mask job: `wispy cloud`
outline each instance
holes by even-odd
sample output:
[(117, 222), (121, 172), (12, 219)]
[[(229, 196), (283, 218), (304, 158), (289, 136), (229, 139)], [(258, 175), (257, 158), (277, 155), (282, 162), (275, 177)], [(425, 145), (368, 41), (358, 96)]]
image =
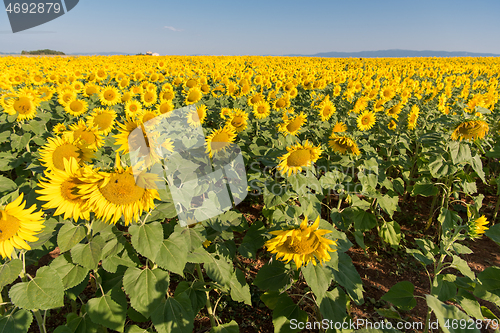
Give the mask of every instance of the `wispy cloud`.
[(178, 29), (174, 27), (170, 26), (164, 26), (165, 29), (168, 29), (175, 32), (180, 32), (184, 30), (182, 29)]

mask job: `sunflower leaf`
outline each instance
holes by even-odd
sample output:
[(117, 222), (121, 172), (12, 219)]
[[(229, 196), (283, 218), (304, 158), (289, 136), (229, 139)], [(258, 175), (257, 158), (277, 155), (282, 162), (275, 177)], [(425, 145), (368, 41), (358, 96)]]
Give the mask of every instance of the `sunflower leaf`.
[(285, 294), (281, 294), (279, 298), (275, 308), (273, 312), (273, 324), (276, 332), (298, 332), (301, 330), (297, 327), (294, 327), (290, 321), (291, 319), (295, 319), (296, 323), (299, 322), (305, 323), (308, 319), (307, 313), (301, 309), (297, 304), (295, 304), (291, 298)]
[(85, 244), (78, 244), (74, 246), (71, 250), (71, 255), (73, 262), (81, 265), (86, 268), (91, 269), (96, 269), (101, 259), (102, 251), (105, 244), (101, 236), (98, 235), (92, 239), (89, 243)]
[(235, 269), (235, 271), (231, 277), (229, 284), (231, 297), (234, 301), (239, 302), (243, 302), (251, 307), (251, 298), (250, 289), (245, 279), (243, 272), (239, 269)]
[(235, 320), (231, 320), (231, 322), (213, 327), (210, 332), (211, 333), (237, 333), (239, 332), (239, 328), (238, 324)]
[(50, 263), (50, 267), (57, 271), (62, 280), (65, 290), (76, 286), (80, 284), (85, 278), (89, 270), (79, 265), (76, 265), (71, 262), (71, 258), (68, 253), (57, 257)]
[(413, 295), (414, 290), (414, 286), (411, 282), (407, 281), (401, 281), (394, 285), (387, 293), (383, 295), (381, 299), (390, 302), (395, 306), (401, 309), (405, 310), (409, 310), (413, 309), (416, 305), (416, 300)]
[(31, 312), (23, 309), (18, 309), (15, 313), (0, 317), (0, 332), (15, 332), (24, 333), (28, 331), (33, 320), (33, 316), (32, 316)]
[(90, 299), (87, 304), (88, 306), (88, 313), (91, 319), (94, 323), (102, 325), (110, 329), (115, 330), (119, 332), (123, 332), (126, 316), (126, 307), (117, 303), (112, 299), (110, 295), (103, 295), (103, 296)]
[(323, 298), (329, 287), (333, 277), (333, 272), (325, 266), (321, 265), (314, 265), (310, 264), (302, 267), (301, 270), (308, 285), (312, 290), (317, 297), (319, 298)]
[(56, 271), (49, 266), (39, 268), (36, 277), (28, 282), (17, 283), (10, 289), (9, 294), (12, 302), (19, 307), (28, 310), (33, 310), (37, 309), (46, 310), (64, 306), (64, 286), (62, 280)]
[(169, 238), (160, 243), (160, 247), (157, 253), (157, 257), (155, 261), (159, 266), (167, 270), (183, 276), (183, 271), (185, 266), (187, 262), (187, 257), (189, 249), (190, 244), (186, 237), (188, 236), (178, 231), (174, 231), (169, 237)]
[(182, 333), (191, 333), (194, 326), (194, 319), (195, 315), (192, 309), (190, 300), (187, 294), (183, 292), (174, 297), (170, 297), (163, 301), (161, 305), (152, 313), (151, 318), (154, 326), (159, 333), (177, 332)]
[(82, 240), (83, 240), (86, 235), (85, 228), (82, 226), (76, 226), (71, 223), (65, 223), (60, 229), (57, 236), (57, 243), (61, 253), (64, 253), (72, 248)]
[(13, 259), (8, 262), (0, 266), (0, 290), (6, 285), (7, 285), (15, 281), (21, 272), (23, 268), (23, 264), (21, 260), (17, 259)]
[(131, 225), (129, 228), (129, 232), (131, 235), (131, 241), (134, 248), (142, 255), (154, 261), (158, 255), (161, 245), (163, 241), (163, 230), (161, 224), (158, 222), (153, 222), (151, 223), (147, 223), (143, 225)]

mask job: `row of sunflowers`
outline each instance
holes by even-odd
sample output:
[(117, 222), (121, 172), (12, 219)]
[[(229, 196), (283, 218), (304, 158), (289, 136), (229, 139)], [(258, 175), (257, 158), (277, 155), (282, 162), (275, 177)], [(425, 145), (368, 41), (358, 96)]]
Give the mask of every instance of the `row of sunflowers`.
[[(98, 331), (102, 327), (118, 331), (192, 332), (195, 316), (202, 310), (210, 319), (213, 332), (239, 328), (235, 320), (222, 324), (212, 303), (215, 294), (255, 306), (250, 290), (260, 289), (260, 301), (272, 310), (275, 332), (299, 330), (290, 328), (290, 320), (315, 321), (334, 318), (340, 322), (350, 320), (349, 303), (363, 304), (363, 284), (346, 251), (355, 243), (361, 247), (400, 248), (404, 235), (397, 217), (401, 197), (433, 197), (429, 217), (423, 227), (439, 232), (439, 244), (428, 244), (407, 252), (429, 269), (436, 284), (426, 302), (439, 319), (453, 295), (439, 294), (442, 286), (450, 281), (438, 276), (446, 264), (461, 272), (455, 285), (471, 296), (462, 299), (464, 305), (476, 296), (499, 305), (500, 294), (489, 289), (499, 268), (491, 267), (476, 276), (459, 256), (468, 252), (457, 242), (486, 235), (498, 242), (498, 228), (488, 225), (477, 182), (495, 187), (500, 182), (498, 134), (500, 61), (495, 58), (334, 59), (270, 57), (113, 57), (0, 57), (0, 149), (0, 254), (2, 258), (0, 325), (12, 332), (27, 332), (34, 316), (41, 332), (47, 329), (40, 311), (62, 307), (66, 296), (72, 303), (72, 313), (58, 331)], [(186, 109), (186, 124), (204, 133), (204, 151), (211, 159), (236, 143), (245, 159), (248, 197), (243, 205), (261, 205), (261, 216), (250, 224), (237, 207), (223, 214), (183, 228), (176, 217), (178, 208), (167, 188), (155, 187), (153, 179), (136, 174), (130, 159), (134, 152), (157, 164), (162, 162), (144, 128), (161, 118), (167, 120), (178, 109)], [(31, 277), (25, 267), (57, 247), (62, 254)], [(254, 259), (260, 257), (270, 262), (253, 278), (241, 269), (241, 258)], [(310, 288), (298, 302), (289, 295), (291, 286), (305, 280)], [(385, 299), (400, 310), (410, 310), (415, 299), (411, 294), (406, 304), (389, 292)], [(477, 311), (473, 310), (452, 310), (456, 318), (495, 319)], [(199, 185), (192, 189), (197, 207), (209, 201)], [(177, 141), (162, 137), (161, 147), (170, 153), (179, 149)], [(178, 169), (179, 177), (198, 171), (186, 164)], [(89, 284), (94, 292), (86, 301), (80, 297)], [(371, 233), (379, 237), (375, 246), (364, 239)], [(455, 207), (454, 200), (466, 207), (466, 217)], [(303, 311), (305, 302), (317, 310), (310, 313)], [(170, 280), (182, 280), (172, 293)], [(395, 291), (408, 287), (397, 283)], [(496, 218), (499, 204), (491, 215)], [(132, 146), (139, 141), (146, 146)]]

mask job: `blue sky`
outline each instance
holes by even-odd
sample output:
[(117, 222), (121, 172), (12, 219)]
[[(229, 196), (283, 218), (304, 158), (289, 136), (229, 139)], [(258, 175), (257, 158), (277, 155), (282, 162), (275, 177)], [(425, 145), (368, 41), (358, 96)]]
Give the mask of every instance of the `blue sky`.
[(0, 52), (16, 52), (48, 48), (70, 53), (121, 52), (133, 54), (149, 51), (157, 52), (162, 55), (187, 55), (202, 54), (225, 55), (261, 55), (312, 54), (331, 51), (346, 52), (393, 49), (481, 52), (500, 54), (500, 25), (498, 19), (500, 8), (500, 0), (469, 1), (457, 0), (409, 1), (405, 0), (309, 1), (209, 1), (171, 1), (149, 0), (133, 1), (101, 0), (80, 0), (77, 6), (66, 14), (50, 22), (23, 32), (12, 34), (6, 11), (0, 12)]

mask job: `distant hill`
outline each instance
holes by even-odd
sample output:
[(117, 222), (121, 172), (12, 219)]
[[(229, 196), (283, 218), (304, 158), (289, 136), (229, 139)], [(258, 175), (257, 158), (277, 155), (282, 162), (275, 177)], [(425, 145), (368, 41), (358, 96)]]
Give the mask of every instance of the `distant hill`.
[(305, 57), (325, 57), (346, 58), (351, 57), (360, 58), (405, 57), (498, 57), (500, 54), (484, 53), (478, 53), (459, 51), (450, 52), (446, 51), (433, 51), (427, 50), (421, 51), (393, 49), (389, 50), (368, 51), (350, 52), (331, 52), (319, 53), (312, 55), (304, 55), (294, 54), (286, 55), (284, 56)]

